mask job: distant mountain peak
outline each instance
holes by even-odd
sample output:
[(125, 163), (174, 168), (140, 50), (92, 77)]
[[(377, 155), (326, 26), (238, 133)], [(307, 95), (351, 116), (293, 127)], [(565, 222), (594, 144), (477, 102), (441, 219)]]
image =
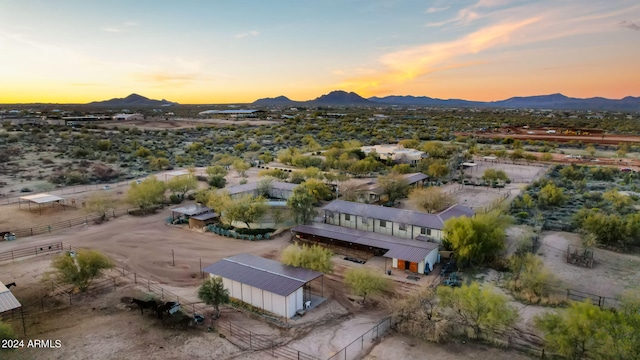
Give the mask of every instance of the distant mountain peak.
[(95, 101), (86, 105), (96, 106), (119, 107), (119, 106), (138, 107), (165, 106), (174, 105), (179, 103), (169, 101), (164, 99), (160, 100), (154, 100), (135, 93), (133, 93), (124, 98), (114, 98), (109, 100), (101, 101)]
[(354, 92), (348, 92), (341, 90), (336, 90), (321, 96), (315, 99), (310, 101), (311, 103), (331, 105), (356, 105), (360, 104), (365, 105), (374, 105), (371, 101), (364, 98)]

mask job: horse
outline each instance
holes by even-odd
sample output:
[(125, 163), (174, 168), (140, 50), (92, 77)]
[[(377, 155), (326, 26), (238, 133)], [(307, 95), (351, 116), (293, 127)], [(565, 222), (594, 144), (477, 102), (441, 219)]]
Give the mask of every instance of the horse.
[(15, 282), (10, 283), (5, 285), (8, 289), (9, 288), (13, 286), (17, 286)]
[(156, 312), (158, 307), (158, 303), (154, 300), (145, 301), (132, 298), (131, 301), (132, 305), (134, 303), (138, 305), (139, 306), (141, 311), (141, 315), (143, 315), (143, 309), (146, 308), (150, 308), (153, 310), (152, 311)]
[(177, 305), (180, 305), (175, 302), (166, 302), (164, 303), (159, 305), (156, 309), (157, 315), (159, 319), (163, 319), (163, 313), (171, 314), (170, 310)]

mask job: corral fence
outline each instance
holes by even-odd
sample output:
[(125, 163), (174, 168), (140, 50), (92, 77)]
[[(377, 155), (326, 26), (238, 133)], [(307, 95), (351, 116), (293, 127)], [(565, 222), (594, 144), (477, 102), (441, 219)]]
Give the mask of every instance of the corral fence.
[(608, 309), (613, 309), (617, 308), (620, 304), (620, 300), (615, 298), (598, 295), (573, 289), (566, 289), (567, 300), (578, 301), (580, 302), (590, 298), (591, 303), (598, 306), (603, 309), (610, 308)]
[(0, 253), (0, 262), (9, 261), (13, 261), (22, 259), (22, 258), (44, 254), (59, 252), (64, 250), (64, 246), (62, 242), (49, 243), (51, 244), (39, 245), (31, 246), (9, 251), (4, 252)]
[[(0, 205), (8, 205), (20, 202), (20, 197), (21, 197), (40, 192), (45, 192), (54, 195), (68, 195), (81, 193), (103, 189), (118, 188), (128, 186), (132, 180), (115, 183), (98, 184), (86, 185), (79, 185), (63, 187), (49, 190), (44, 189), (40, 190), (36, 189), (34, 191), (15, 193), (17, 194), (6, 194), (4, 195), (0, 194)], [(109, 188), (105, 188), (106, 185)]]
[(340, 350), (330, 357), (328, 360), (352, 360), (361, 358), (364, 352), (372, 346), (374, 342), (384, 335), (390, 332), (392, 325), (392, 317), (388, 317), (383, 319), (362, 335)]
[[(319, 360), (315, 357), (282, 344), (277, 340), (265, 335), (255, 333), (232, 322), (219, 320), (215, 322), (216, 330), (232, 343), (243, 350), (264, 351), (276, 357), (292, 360)], [(147, 289), (147, 291), (159, 296), (161, 301), (174, 301), (180, 303), (180, 307), (182, 311), (194, 317), (197, 315), (202, 315), (212, 310), (210, 306), (197, 302), (191, 302), (163, 288), (159, 284), (140, 277), (136, 273), (121, 269), (123, 276), (133, 280), (137, 284)]]
[[(16, 237), (24, 237), (50, 233), (75, 226), (89, 224), (90, 221), (99, 221), (103, 218), (102, 215), (96, 214), (53, 223), (45, 225), (41, 225), (14, 230), (10, 230), (10, 232), (15, 233)], [(114, 218), (129, 214), (129, 209), (117, 209), (106, 212), (104, 219)]]

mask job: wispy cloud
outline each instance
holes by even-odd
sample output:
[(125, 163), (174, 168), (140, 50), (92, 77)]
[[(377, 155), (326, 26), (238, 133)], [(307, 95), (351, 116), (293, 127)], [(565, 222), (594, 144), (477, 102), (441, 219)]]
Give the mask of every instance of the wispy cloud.
[(627, 21), (626, 20), (619, 23), (621, 25), (626, 28), (637, 31), (640, 31), (640, 25), (638, 25), (633, 22)]
[(131, 30), (139, 25), (137, 22), (130, 21), (118, 24), (113, 24), (108, 26), (102, 27), (102, 30), (106, 32), (115, 33), (121, 33), (130, 32)]
[(443, 11), (444, 11), (450, 8), (451, 7), (448, 6), (444, 7), (431, 7), (426, 10), (427, 15), (428, 14), (437, 13)]
[(260, 35), (260, 32), (258, 31), (253, 30), (251, 31), (245, 32), (234, 35), (234, 38), (243, 38), (251, 36), (256, 36)]

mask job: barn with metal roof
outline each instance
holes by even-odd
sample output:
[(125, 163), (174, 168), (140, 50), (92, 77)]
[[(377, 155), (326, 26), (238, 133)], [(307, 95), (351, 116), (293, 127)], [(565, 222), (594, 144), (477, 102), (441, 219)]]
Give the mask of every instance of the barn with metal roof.
[(224, 288), (229, 290), (230, 296), (271, 313), (288, 318), (295, 316), (298, 311), (307, 308), (312, 298), (309, 283), (317, 279), (322, 278), (323, 274), (316, 271), (288, 266), (276, 261), (248, 254), (239, 254), (221, 260), (202, 269), (212, 276), (220, 276), (223, 280)]

